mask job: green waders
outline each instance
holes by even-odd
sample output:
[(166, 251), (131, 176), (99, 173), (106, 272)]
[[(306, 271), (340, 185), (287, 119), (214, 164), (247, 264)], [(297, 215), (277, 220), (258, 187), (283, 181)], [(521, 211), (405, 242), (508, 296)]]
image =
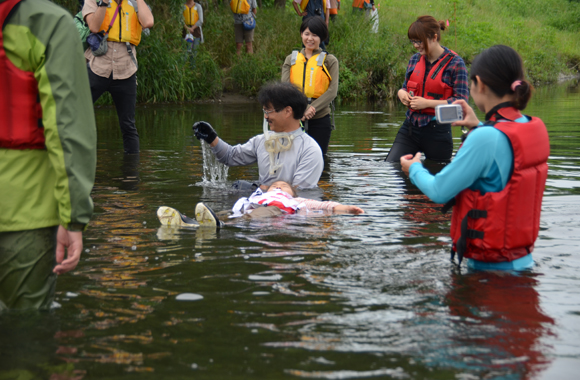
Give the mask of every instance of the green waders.
[(9, 232), (0, 232), (0, 311), (4, 309), (31, 309), (46, 310), (50, 309), (54, 297), (57, 275), (52, 272), (56, 264), (56, 235), (58, 226), (32, 230)]

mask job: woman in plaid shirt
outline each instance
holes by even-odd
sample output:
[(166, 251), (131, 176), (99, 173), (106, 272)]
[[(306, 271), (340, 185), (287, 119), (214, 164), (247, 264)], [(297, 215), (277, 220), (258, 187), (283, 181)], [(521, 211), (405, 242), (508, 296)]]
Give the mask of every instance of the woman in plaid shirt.
[(451, 158), (453, 149), (452, 137), (450, 124), (437, 124), (434, 115), (434, 107), (440, 104), (450, 104), (459, 99), (467, 100), (469, 96), (467, 72), (463, 59), (454, 52), (440, 45), (441, 31), (446, 29), (445, 21), (438, 21), (431, 16), (421, 16), (409, 27), (408, 36), (411, 42), (418, 52), (411, 57), (407, 68), (405, 81), (402, 88), (398, 92), (398, 96), (402, 103), (409, 108), (406, 114), (406, 118), (396, 137), (386, 160), (390, 162), (399, 162), (401, 156), (423, 152), (428, 159), (440, 162), (449, 162)]

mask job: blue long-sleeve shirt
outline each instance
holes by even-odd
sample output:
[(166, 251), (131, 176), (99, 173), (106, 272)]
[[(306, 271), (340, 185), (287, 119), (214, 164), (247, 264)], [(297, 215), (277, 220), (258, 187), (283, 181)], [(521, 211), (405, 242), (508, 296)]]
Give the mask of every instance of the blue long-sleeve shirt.
[[(435, 203), (446, 203), (464, 189), (479, 190), (484, 194), (488, 192), (497, 192), (502, 190), (508, 182), (513, 166), (513, 151), (508, 138), (505, 134), (493, 127), (482, 126), (471, 132), (451, 163), (443, 168), (439, 173), (434, 176), (418, 162), (410, 166), (409, 174), (410, 180), (414, 184)], [(515, 122), (526, 122), (530, 120), (526, 117), (522, 117)]]

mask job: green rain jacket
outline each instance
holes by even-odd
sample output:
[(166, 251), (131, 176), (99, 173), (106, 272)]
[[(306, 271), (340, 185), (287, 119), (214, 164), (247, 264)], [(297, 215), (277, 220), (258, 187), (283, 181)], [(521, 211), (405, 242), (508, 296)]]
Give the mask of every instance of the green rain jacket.
[(96, 167), (96, 127), (87, 71), (79, 36), (72, 18), (67, 11), (47, 0), (22, 0), (8, 17), (3, 27), (5, 51), (9, 60), (20, 69), (33, 72), (38, 83), (42, 110), (42, 120), (45, 130), (46, 150), (28, 150), (0, 149), (0, 231), (21, 231), (61, 225), (70, 230), (84, 230), (93, 212), (93, 203), (90, 194), (94, 183)]

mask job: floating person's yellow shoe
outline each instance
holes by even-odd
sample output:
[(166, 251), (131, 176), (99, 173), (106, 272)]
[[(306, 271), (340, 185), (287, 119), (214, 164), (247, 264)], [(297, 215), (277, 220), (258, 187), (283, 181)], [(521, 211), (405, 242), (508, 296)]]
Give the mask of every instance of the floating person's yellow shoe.
[(157, 215), (159, 220), (162, 225), (173, 227), (194, 227), (196, 228), (200, 226), (196, 221), (186, 216), (181, 214), (180, 212), (173, 208), (165, 206), (160, 206), (157, 211)]
[(200, 202), (196, 206), (195, 210), (196, 220), (201, 227), (210, 227), (219, 230), (223, 224), (213, 210)]

